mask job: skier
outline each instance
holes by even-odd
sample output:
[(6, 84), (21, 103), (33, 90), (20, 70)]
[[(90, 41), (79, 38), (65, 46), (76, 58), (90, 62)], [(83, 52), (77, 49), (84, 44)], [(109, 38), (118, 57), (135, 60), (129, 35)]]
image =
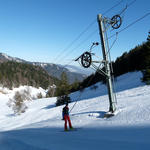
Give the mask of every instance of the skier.
[(68, 131), (67, 125), (67, 121), (69, 124), (69, 128), (72, 129), (73, 129), (69, 115), (69, 110), (68, 103), (66, 103), (65, 107), (64, 107), (62, 112), (63, 118), (64, 122), (65, 120), (64, 129), (66, 131)]

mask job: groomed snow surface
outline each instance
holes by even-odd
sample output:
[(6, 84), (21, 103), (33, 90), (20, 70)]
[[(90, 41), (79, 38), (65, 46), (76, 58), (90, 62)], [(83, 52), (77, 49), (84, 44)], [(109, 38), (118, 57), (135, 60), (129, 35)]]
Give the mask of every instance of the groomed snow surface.
[[(0, 94), (0, 150), (111, 150), (150, 150), (150, 87), (143, 84), (140, 80), (142, 76), (141, 72), (134, 72), (123, 75), (117, 78), (115, 85), (117, 100), (117, 114), (110, 118), (104, 118), (104, 114), (109, 110), (109, 102), (107, 92), (107, 88), (101, 83), (95, 84), (97, 85), (97, 89), (90, 87), (81, 92), (77, 92), (70, 95), (73, 102), (69, 104), (70, 109), (72, 108), (77, 99), (78, 101), (70, 113), (70, 117), (73, 125), (78, 131), (64, 132), (64, 122), (61, 115), (62, 107), (64, 106), (55, 107), (56, 98), (47, 98), (30, 101), (26, 103), (28, 107), (27, 111), (21, 115), (15, 116), (10, 108), (6, 104), (14, 91), (3, 90)], [(43, 92), (42, 89), (38, 89), (37, 91)], [(33, 90), (34, 95), (37, 90)]]

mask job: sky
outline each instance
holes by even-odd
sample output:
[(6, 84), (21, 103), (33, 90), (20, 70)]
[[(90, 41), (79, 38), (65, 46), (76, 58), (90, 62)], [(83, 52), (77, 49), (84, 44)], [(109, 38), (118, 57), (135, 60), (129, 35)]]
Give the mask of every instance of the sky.
[[(0, 52), (14, 57), (18, 57), (25, 60), (35, 62), (43, 62), (59, 64), (69, 64), (70, 62), (76, 65), (79, 63), (72, 61), (79, 56), (84, 52), (89, 50), (93, 42), (100, 42), (99, 30), (97, 20), (97, 15), (100, 14), (109, 19), (115, 15), (119, 13), (124, 9), (126, 5), (132, 3), (126, 10), (125, 12), (121, 14), (122, 20), (122, 24), (119, 29), (113, 30), (110, 26), (108, 29), (108, 37), (115, 34), (115, 33), (124, 28), (139, 18), (150, 12), (150, 0), (0, 0)], [(112, 59), (113, 60), (122, 55), (126, 51), (128, 51), (138, 45), (145, 41), (148, 35), (148, 31), (150, 30), (150, 14), (148, 16), (139, 21), (125, 30), (119, 33), (118, 36), (114, 36), (108, 41), (110, 46), (114, 43), (110, 51)], [(92, 52), (95, 53), (96, 57), (92, 59), (102, 59), (101, 44), (100, 46), (95, 47)], [(116, 5), (119, 4), (116, 7), (110, 10), (109, 9)]]

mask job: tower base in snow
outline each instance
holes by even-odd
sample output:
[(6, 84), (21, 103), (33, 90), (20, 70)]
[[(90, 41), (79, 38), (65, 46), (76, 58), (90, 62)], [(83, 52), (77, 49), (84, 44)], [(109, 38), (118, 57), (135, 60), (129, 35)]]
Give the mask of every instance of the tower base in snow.
[(118, 109), (116, 111), (112, 113), (113, 112), (107, 112), (104, 114), (104, 118), (109, 118), (114, 116), (118, 114), (118, 113), (122, 110)]

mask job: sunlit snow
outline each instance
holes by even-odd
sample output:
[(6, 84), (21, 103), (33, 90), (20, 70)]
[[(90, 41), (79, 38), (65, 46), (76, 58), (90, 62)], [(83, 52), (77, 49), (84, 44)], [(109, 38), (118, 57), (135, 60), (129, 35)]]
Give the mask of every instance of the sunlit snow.
[[(26, 102), (28, 107), (27, 111), (21, 115), (15, 116), (10, 108), (6, 104), (14, 91), (4, 90), (0, 89), (0, 150), (111, 150), (148, 150), (150, 146), (150, 87), (141, 83), (142, 72), (134, 72), (123, 75), (117, 78), (115, 85), (117, 100), (117, 114), (110, 118), (104, 118), (104, 114), (109, 110), (109, 103), (106, 86), (100, 83), (97, 83), (98, 88), (95, 90), (90, 87), (81, 92), (75, 92), (70, 95), (73, 102), (68, 105), (70, 109), (74, 106), (70, 114), (70, 118), (75, 129), (76, 127), (78, 131), (64, 132), (64, 122), (61, 115), (62, 109), (63, 106), (55, 107), (56, 98), (45, 98)], [(30, 91), (32, 91), (32, 95), (36, 95), (37, 91), (45, 92), (41, 89), (35, 89)]]

